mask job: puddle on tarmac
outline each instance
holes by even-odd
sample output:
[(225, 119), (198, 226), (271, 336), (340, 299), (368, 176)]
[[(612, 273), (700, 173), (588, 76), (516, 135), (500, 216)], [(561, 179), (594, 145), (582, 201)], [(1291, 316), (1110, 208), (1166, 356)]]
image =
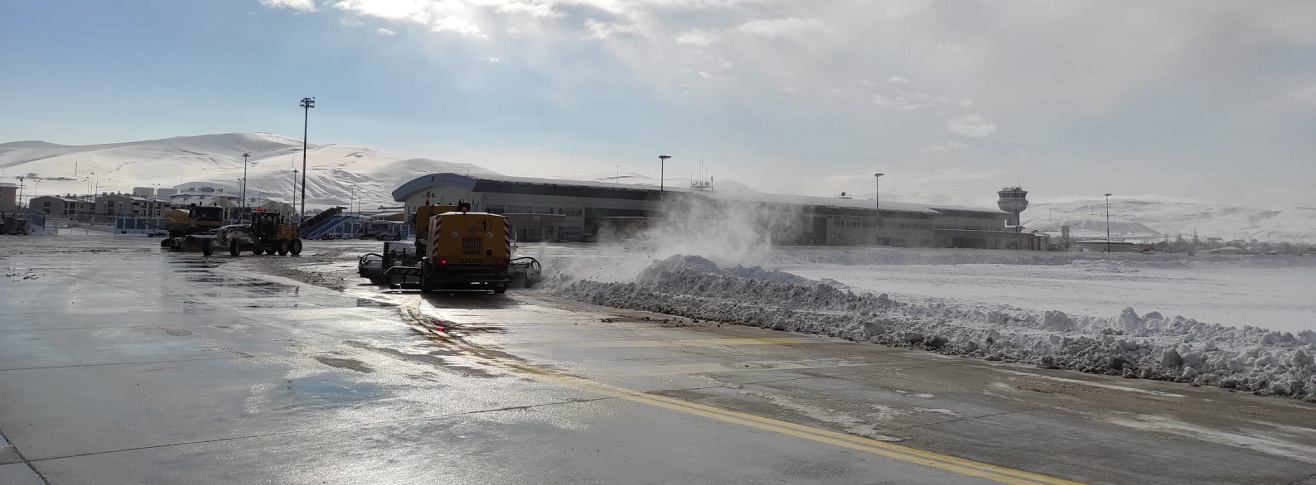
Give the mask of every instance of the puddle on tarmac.
[(169, 264), (173, 265), (182, 269), (177, 271), (185, 271), (190, 270), (215, 268), (221, 265), (221, 263), (217, 261), (207, 260), (168, 260)]
[(329, 375), (320, 375), (290, 379), (288, 386), (292, 392), (295, 400), (300, 401), (304, 399), (330, 404), (351, 404), (374, 400), (383, 395), (384, 391), (380, 386), (368, 383), (348, 383)]
[(405, 361), (433, 365), (465, 376), (487, 378), (501, 377), (503, 375), (493, 373), (473, 362), (463, 362), (464, 358), (461, 353), (444, 349), (432, 351), (427, 354), (412, 354), (389, 348), (377, 347), (363, 342), (351, 341), (345, 341), (347, 345), (380, 353)]
[(339, 358), (324, 356), (317, 356), (313, 358), (322, 363), (333, 367), (347, 369), (363, 373), (374, 373), (373, 369), (360, 360), (347, 358)]
[(399, 305), (396, 303), (387, 302), (381, 301), (361, 298), (356, 299), (356, 307), (396, 307)]
[(183, 276), (185, 281), (197, 283), (207, 283), (213, 286), (237, 288), (258, 295), (271, 295), (275, 294), (287, 296), (297, 296), (300, 290), (300, 286), (250, 278), (226, 276), (217, 275), (212, 273), (203, 273)]

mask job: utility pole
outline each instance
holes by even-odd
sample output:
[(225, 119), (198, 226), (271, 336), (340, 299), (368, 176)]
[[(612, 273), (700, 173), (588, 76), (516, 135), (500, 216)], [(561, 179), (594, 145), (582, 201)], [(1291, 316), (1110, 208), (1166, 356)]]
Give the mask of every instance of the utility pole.
[(25, 178), (24, 176), (15, 177), (20, 181), (19, 188), (19, 193), (18, 197), (16, 211), (17, 209), (20, 213), (22, 208), (23, 191), (25, 186), (24, 182)]
[(1113, 194), (1109, 193), (1105, 193), (1106, 201), (1106, 227), (1107, 239), (1106, 252), (1109, 253), (1111, 252), (1111, 245), (1110, 224), (1109, 197)]
[[(291, 211), (296, 211), (297, 203), (297, 183), (299, 171), (294, 168), (292, 172), (293, 174), (293, 188), (291, 196), (292, 200)], [(288, 218), (291, 220), (291, 213)]]
[(307, 140), (309, 116), (309, 109), (314, 108), (315, 101), (315, 97), (306, 97), (301, 100), (300, 107), (304, 108), (304, 126), (303, 149), (303, 158), (301, 196), (301, 203), (300, 218), (304, 219), (305, 215), (307, 158)]
[(247, 208), (247, 192), (246, 188), (247, 182), (247, 175), (248, 159), (250, 155), (249, 152), (244, 152), (242, 155), (244, 159), (244, 172), (242, 188), (241, 192), (242, 202), (241, 208)]
[(880, 229), (880, 177), (884, 175), (883, 173), (875, 173), (875, 211), (876, 209), (875, 224), (876, 244), (881, 246)]
[(660, 161), (660, 194), (664, 193), (664, 183), (665, 165), (665, 161), (672, 157), (665, 155), (659, 155)]

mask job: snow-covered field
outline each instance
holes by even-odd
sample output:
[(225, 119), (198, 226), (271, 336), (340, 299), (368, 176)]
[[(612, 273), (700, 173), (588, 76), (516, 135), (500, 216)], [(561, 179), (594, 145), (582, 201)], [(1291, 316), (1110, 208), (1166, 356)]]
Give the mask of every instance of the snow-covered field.
[(1235, 326), (1247, 325), (1285, 331), (1316, 330), (1316, 299), (1309, 297), (1316, 284), (1316, 257), (1282, 256), (1202, 256), (1077, 253), (1047, 254), (964, 250), (798, 249), (782, 250), (780, 269), (812, 279), (831, 278), (854, 288), (882, 292), (914, 302), (923, 298), (985, 304), (1006, 304), (1040, 311), (1057, 310), (1080, 315), (1111, 316), (1130, 306), (1140, 312), (1156, 311), (1169, 316), (1182, 315), (1206, 322)]
[(929, 350), (950, 354), (1133, 377), (1171, 380), (1316, 400), (1316, 300), (1310, 297), (1316, 285), (1316, 256), (1207, 256), (865, 248), (773, 248), (748, 231), (697, 232), (668, 227), (615, 246), (523, 248), (522, 254), (542, 256), (556, 295), (590, 303)]

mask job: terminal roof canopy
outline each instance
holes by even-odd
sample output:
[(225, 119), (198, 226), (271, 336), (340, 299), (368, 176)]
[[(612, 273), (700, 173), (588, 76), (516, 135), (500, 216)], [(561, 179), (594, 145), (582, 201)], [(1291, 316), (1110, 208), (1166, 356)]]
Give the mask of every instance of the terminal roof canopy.
[[(470, 176), (453, 173), (436, 173), (418, 177), (403, 184), (391, 193), (395, 201), (402, 202), (431, 188), (445, 186), (473, 190), (483, 182), (562, 188), (597, 189), (627, 192), (633, 198), (648, 198), (660, 191), (658, 186), (594, 181), (585, 181), (491, 175)], [(702, 195), (722, 200), (730, 200), (811, 206), (863, 209), (873, 209), (873, 201), (863, 200), (752, 192), (720, 192), (715, 190), (696, 192)], [(881, 201), (879, 209), (892, 211), (934, 214), (949, 212), (968, 212), (1006, 217), (1007, 213), (998, 209)], [(667, 192), (692, 193), (691, 189), (679, 187), (667, 187)]]

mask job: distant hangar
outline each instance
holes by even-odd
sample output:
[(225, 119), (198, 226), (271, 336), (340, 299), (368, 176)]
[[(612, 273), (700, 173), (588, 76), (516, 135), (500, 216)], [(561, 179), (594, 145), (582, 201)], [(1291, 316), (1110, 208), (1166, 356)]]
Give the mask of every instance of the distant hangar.
[[(1011, 213), (994, 209), (881, 201), (879, 212), (871, 200), (720, 191), (711, 189), (660, 187), (600, 182), (484, 175), (474, 176), (451, 173), (435, 173), (414, 178), (391, 192), (395, 201), (404, 203), (409, 215), (423, 204), (470, 202), (474, 210), (503, 214), (516, 226), (518, 241), (589, 241), (613, 231), (623, 233), (629, 228), (645, 227), (660, 219), (665, 211), (686, 213), (687, 217), (705, 220), (709, 230), (737, 226), (730, 222), (754, 224), (777, 245), (881, 245), (897, 247), (954, 247), (996, 249), (1046, 250), (1045, 236), (1019, 232), (1015, 226), (1007, 226)], [(716, 220), (734, 218), (739, 221)], [(880, 216), (880, 231), (876, 230)]]

